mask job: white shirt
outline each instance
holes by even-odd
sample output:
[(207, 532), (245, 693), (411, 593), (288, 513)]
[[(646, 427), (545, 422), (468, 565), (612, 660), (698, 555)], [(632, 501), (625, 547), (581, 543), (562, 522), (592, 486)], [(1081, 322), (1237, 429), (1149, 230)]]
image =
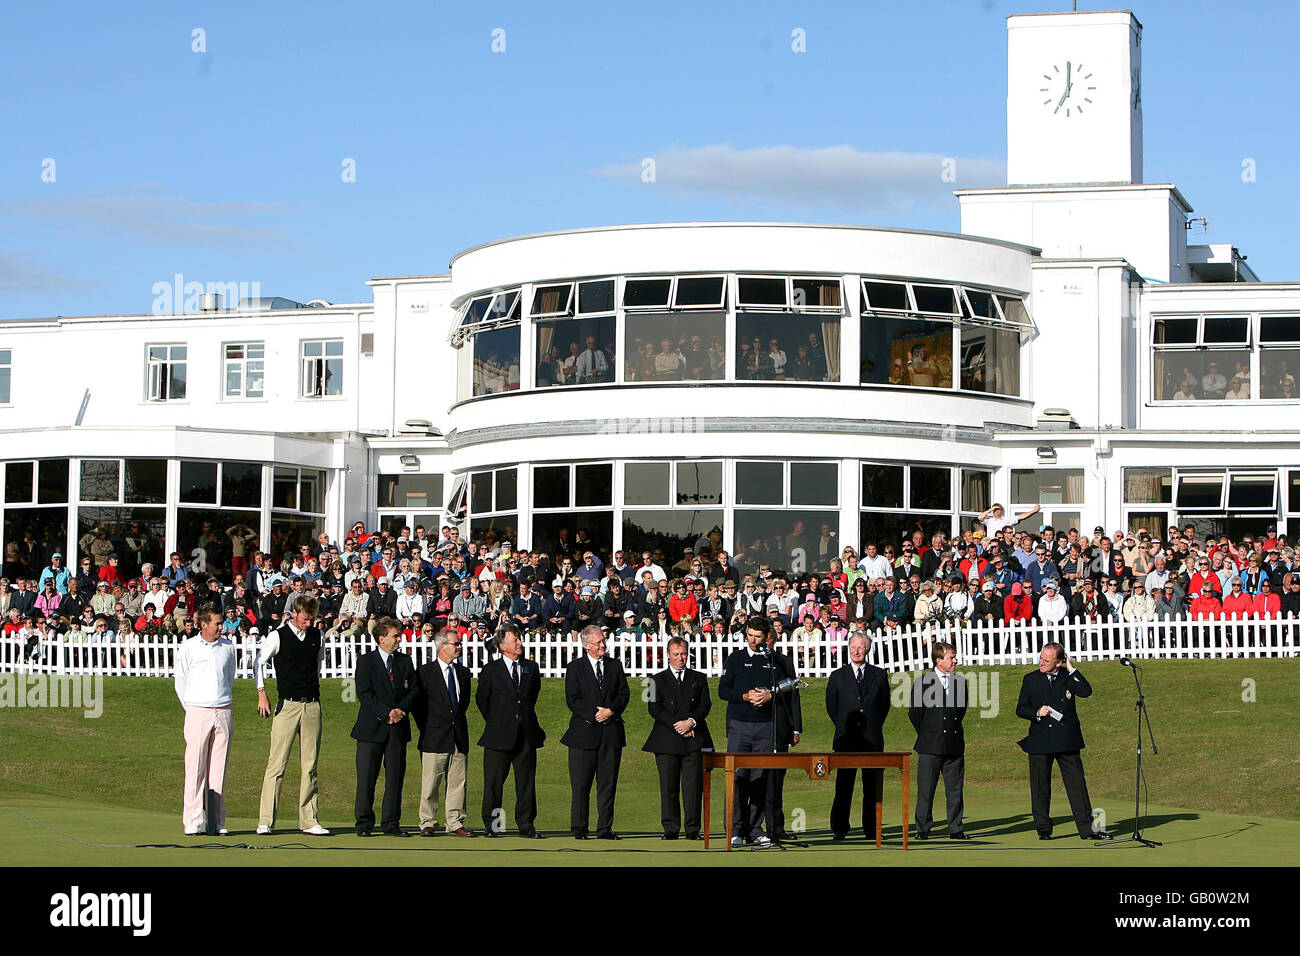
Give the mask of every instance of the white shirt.
[[(270, 631), (257, 646), (254, 659), (254, 670), (256, 686), (259, 691), (264, 688), (264, 677), (262, 665), (275, 657), (280, 648), (280, 629), (276, 628)], [(306, 640), (306, 633), (299, 630), (287, 621), (285, 625), (300, 642)], [(318, 669), (323, 656), (324, 648), (323, 639), (318, 653), (317, 664)]]
[(1058, 623), (1065, 619), (1068, 612), (1068, 605), (1065, 599), (1058, 594), (1054, 598), (1044, 594), (1039, 603), (1039, 616), (1046, 623)]
[(892, 567), (888, 559), (879, 554), (872, 558), (865, 557), (859, 560), (859, 568), (865, 572), (869, 580), (880, 579), (892, 576)]
[(426, 609), (425, 597), (418, 593), (408, 594), (404, 591), (398, 598), (396, 606), (396, 615), (398, 619), (411, 618), (416, 612), (424, 616)]
[(221, 636), (209, 643), (199, 635), (184, 641), (176, 654), (174, 683), (178, 699), (186, 709), (193, 707), (220, 708), (231, 707), (233, 702), (232, 690), (235, 667), (235, 657), (232, 641)]
[(1014, 525), (1014, 519), (1006, 516), (1004, 512), (1004, 517), (998, 518), (991, 515), (985, 519), (986, 540), (990, 539), (997, 535), (1003, 527)]

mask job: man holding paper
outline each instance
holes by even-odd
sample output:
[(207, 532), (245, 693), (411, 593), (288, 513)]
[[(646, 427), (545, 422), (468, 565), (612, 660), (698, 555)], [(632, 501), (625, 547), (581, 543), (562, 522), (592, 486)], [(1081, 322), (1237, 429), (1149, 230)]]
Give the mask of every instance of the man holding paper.
[(1067, 657), (1061, 643), (1048, 643), (1042, 649), (1038, 670), (1024, 676), (1016, 711), (1018, 717), (1029, 721), (1029, 734), (1018, 743), (1029, 757), (1032, 814), (1040, 840), (1051, 839), (1052, 823), (1050, 812), (1052, 761), (1056, 761), (1059, 766), (1080, 838), (1086, 840), (1110, 840), (1112, 836), (1102, 830), (1094, 830), (1091, 807), (1080, 752), (1085, 746), (1076, 710), (1076, 699), (1090, 696), (1093, 688)]

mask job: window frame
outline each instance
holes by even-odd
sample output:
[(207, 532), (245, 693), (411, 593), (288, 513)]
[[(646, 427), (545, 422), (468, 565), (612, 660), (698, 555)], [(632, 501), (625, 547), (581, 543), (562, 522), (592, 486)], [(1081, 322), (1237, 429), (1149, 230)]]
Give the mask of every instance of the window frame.
[(2, 348), (0, 352), (0, 406), (7, 406), (12, 405), (12, 375), (13, 363), (12, 358), (13, 348)]
[[(299, 343), (300, 373), (299, 399), (312, 401), (343, 398), (344, 357), (345, 340), (340, 337), (333, 338), (302, 339)], [(337, 391), (330, 393), (328, 379), (328, 363), (336, 358), (339, 364), (337, 379)], [(306, 354), (307, 347), (316, 344), (321, 345), (321, 354), (317, 356), (310, 356)], [(309, 383), (319, 380), (322, 391), (309, 390)], [(337, 355), (330, 355), (328, 350), (329, 346), (336, 343), (340, 347)], [(321, 365), (318, 372), (311, 369), (318, 361)]]
[[(222, 365), (221, 380), (221, 400), (230, 402), (266, 400), (266, 353), (265, 340), (259, 341), (239, 341), (223, 342), (221, 346)], [(250, 375), (250, 364), (260, 365), (261, 381), (260, 393), (256, 395), (247, 394)], [(229, 389), (229, 375), (232, 367), (238, 367), (240, 378), (240, 388), (238, 394), (230, 394)], [(234, 347), (242, 350), (240, 356), (232, 358), (229, 351)], [(260, 350), (260, 356), (254, 356), (249, 353), (254, 349)]]
[[(145, 379), (145, 402), (152, 404), (181, 403), (188, 401), (188, 344), (180, 342), (145, 343), (146, 374)], [(173, 394), (175, 387), (175, 370), (178, 365), (182, 371), (180, 377), (182, 394), (177, 398)], [(165, 350), (165, 356), (155, 357), (153, 353), (155, 349)], [(177, 358), (174, 349), (182, 349), (184, 354)]]

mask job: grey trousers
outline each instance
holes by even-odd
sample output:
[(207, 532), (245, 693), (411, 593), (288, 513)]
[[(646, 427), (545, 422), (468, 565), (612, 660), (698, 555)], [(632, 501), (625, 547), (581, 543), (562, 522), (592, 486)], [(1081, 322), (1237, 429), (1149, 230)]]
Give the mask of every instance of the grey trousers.
[(946, 756), (918, 753), (918, 786), (916, 812), (917, 831), (921, 834), (928, 833), (932, 825), (932, 807), (939, 777), (943, 777), (945, 790), (947, 814), (947, 827), (949, 834), (963, 833), (963, 807), (964, 755)]

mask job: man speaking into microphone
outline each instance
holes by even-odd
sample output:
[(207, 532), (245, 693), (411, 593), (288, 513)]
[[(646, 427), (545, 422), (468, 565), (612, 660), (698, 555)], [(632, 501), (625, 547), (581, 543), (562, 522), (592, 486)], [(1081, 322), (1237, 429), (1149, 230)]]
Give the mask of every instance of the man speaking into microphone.
[(1052, 761), (1058, 763), (1080, 838), (1086, 840), (1111, 840), (1112, 836), (1104, 831), (1094, 831), (1091, 808), (1080, 752), (1085, 746), (1076, 709), (1076, 699), (1091, 696), (1091, 685), (1067, 657), (1061, 643), (1047, 643), (1042, 649), (1038, 670), (1024, 676), (1016, 712), (1018, 717), (1029, 721), (1029, 734), (1018, 742), (1029, 758), (1032, 815), (1040, 840), (1051, 839), (1053, 825), (1050, 813)]
[[(726, 717), (728, 752), (773, 753), (772, 690), (776, 683), (766, 644), (771, 625), (764, 617), (754, 616), (746, 621), (746, 647), (735, 652), (727, 658), (719, 685), (719, 698), (728, 701)], [(762, 831), (767, 792), (765, 770), (746, 768), (735, 772), (734, 804), (735, 812), (731, 841), (733, 848), (747, 844), (762, 847), (772, 846), (772, 839)]]

